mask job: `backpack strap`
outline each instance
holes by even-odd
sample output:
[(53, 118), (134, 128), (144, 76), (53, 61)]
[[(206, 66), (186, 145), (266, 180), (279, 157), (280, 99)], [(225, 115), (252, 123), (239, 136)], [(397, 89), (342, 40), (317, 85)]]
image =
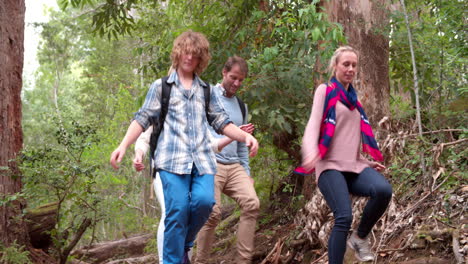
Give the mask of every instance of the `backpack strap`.
[(169, 78), (169, 76), (165, 76), (167, 77), (162, 78), (162, 87), (161, 106), (160, 124), (160, 128), (159, 134), (161, 130), (162, 130), (165, 119), (168, 112), (168, 109), (170, 96), (172, 85), (166, 82)]
[(209, 117), (209, 110), (211, 91), (211, 86), (208, 84), (203, 84), (202, 87), (203, 87), (205, 103), (205, 112), (208, 123), (211, 125), (211, 124), (213, 121), (214, 120)]
[(239, 106), (240, 107), (243, 119), (243, 121), (247, 119), (246, 114), (246, 106), (244, 102), (237, 96), (235, 96), (238, 102)]
[(168, 110), (170, 96), (172, 85), (166, 82), (169, 77), (167, 76), (162, 78), (162, 92), (160, 100), (161, 106), (161, 111), (158, 122), (150, 122), (153, 127), (153, 131), (150, 138), (150, 168), (152, 172), (153, 176), (155, 175), (152, 169), (152, 161), (154, 158), (154, 153), (156, 149), (159, 136), (162, 130)]

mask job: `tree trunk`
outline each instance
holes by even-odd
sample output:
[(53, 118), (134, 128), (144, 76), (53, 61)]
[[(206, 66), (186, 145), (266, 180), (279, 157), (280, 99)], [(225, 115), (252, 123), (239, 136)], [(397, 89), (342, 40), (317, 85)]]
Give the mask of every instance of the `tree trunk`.
[(346, 1), (334, 0), (323, 1), (323, 5), (330, 21), (340, 23), (343, 27), (349, 45), (358, 50), (359, 54), (359, 67), (357, 77), (353, 84), (358, 92), (360, 101), (361, 101), (372, 124), (376, 124), (380, 119), (389, 114), (390, 83), (389, 78), (389, 41), (386, 33), (389, 23), (389, 8), (386, 0), (350, 0)]
[(22, 147), (23, 140), (21, 122), (21, 98), (22, 80), (24, 41), (24, 29), (25, 7), (24, 0), (2, 0), (0, 3), (0, 109), (1, 113), (0, 118), (0, 200), (10, 200), (7, 204), (0, 205), (0, 243), (7, 246), (11, 245), (15, 240), (18, 245), (27, 245), (28, 237), (28, 233), (24, 231), (26, 227), (20, 216), (24, 207), (24, 202), (13, 195), (21, 191), (22, 186), (20, 173), (16, 160), (18, 154)]

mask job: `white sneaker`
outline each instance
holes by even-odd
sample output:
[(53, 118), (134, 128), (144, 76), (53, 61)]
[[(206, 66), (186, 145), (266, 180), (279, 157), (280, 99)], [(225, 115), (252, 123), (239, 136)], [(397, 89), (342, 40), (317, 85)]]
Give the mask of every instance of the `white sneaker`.
[(354, 231), (347, 241), (347, 243), (348, 247), (349, 247), (355, 251), (355, 256), (358, 260), (363, 262), (372, 261), (374, 260), (374, 256), (370, 248), (370, 241), (369, 236), (363, 239), (359, 238), (356, 231)]

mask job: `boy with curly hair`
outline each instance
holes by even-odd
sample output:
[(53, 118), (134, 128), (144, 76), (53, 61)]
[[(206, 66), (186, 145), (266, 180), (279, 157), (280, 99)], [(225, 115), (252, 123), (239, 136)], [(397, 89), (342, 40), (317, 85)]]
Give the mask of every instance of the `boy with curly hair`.
[[(209, 123), (217, 133), (223, 134), (237, 141), (244, 142), (250, 147), (250, 156), (256, 155), (258, 143), (254, 137), (235, 126), (221, 107), (218, 98), (211, 93), (208, 114), (205, 113), (204, 88), (208, 85), (198, 77), (207, 66), (210, 59), (209, 42), (203, 34), (187, 30), (175, 39), (171, 55), (173, 70), (166, 82), (172, 86), (167, 113), (154, 155), (155, 159), (155, 167), (158, 172), (163, 202), (165, 215), (162, 232), (158, 232), (158, 243), (163, 243), (163, 258), (160, 263), (171, 264), (190, 263), (187, 253), (192, 246), (197, 233), (207, 220), (215, 203), (214, 194), (214, 176), (216, 172), (216, 159), (206, 136)], [(111, 155), (110, 163), (114, 168), (118, 168), (118, 164), (122, 159), (128, 147), (135, 142), (139, 135), (151, 125), (150, 120), (158, 120), (161, 110), (162, 79), (158, 79), (151, 85), (143, 105), (135, 116), (118, 148)]]

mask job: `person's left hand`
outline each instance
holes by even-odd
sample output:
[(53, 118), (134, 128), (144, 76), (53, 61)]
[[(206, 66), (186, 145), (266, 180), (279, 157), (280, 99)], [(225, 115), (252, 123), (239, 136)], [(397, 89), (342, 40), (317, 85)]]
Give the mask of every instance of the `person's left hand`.
[(133, 160), (133, 165), (136, 171), (140, 172), (141, 171), (145, 168), (145, 166), (143, 162), (143, 158), (144, 156), (143, 152), (139, 149), (135, 151), (135, 156)]
[(378, 171), (380, 172), (384, 170), (385, 169), (387, 168), (382, 164), (377, 162), (376, 161), (373, 165), (373, 168)]
[(245, 143), (248, 148), (249, 146), (250, 152), (250, 157), (254, 157), (257, 153), (258, 149), (258, 141), (250, 134), (245, 134), (247, 135), (245, 139)]
[(112, 154), (111, 153), (110, 163), (114, 169), (118, 169), (119, 168), (119, 164), (122, 160), (125, 154), (127, 148), (120, 146), (115, 150), (114, 150)]

